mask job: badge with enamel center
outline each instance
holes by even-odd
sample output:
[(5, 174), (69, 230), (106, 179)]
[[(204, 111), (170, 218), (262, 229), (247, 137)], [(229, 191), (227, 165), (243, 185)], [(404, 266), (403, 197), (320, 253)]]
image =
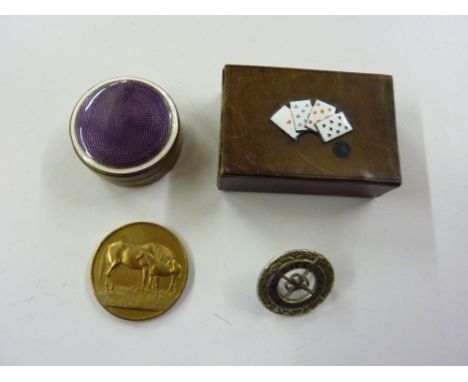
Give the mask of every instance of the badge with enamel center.
[(315, 252), (307, 250), (293, 250), (275, 259), (265, 267), (260, 276), (257, 287), (258, 296), (262, 303), (270, 310), (276, 313), (286, 315), (295, 315), (305, 313), (309, 311), (325, 300), (331, 289), (333, 284), (334, 276), (333, 268), (327, 259), (323, 256)]

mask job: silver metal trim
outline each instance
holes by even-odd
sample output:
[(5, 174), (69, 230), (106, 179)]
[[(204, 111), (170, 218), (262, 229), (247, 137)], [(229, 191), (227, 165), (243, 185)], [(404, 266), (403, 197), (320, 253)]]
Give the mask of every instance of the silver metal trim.
[[(74, 148), (80, 159), (86, 163), (89, 167), (107, 175), (131, 175), (135, 173), (141, 172), (153, 166), (163, 159), (172, 147), (176, 140), (179, 129), (179, 119), (177, 110), (173, 101), (166, 91), (155, 83), (136, 77), (116, 77), (101, 82), (89, 89), (80, 99), (76, 105), (72, 113), (69, 126), (72, 143)], [(76, 116), (83, 103), (93, 92), (102, 87), (111, 83), (125, 80), (134, 81), (143, 83), (153, 88), (163, 95), (170, 109), (171, 121), (171, 129), (168, 140), (161, 151), (154, 157), (148, 161), (140, 165), (126, 168), (118, 168), (106, 166), (93, 159), (82, 147), (79, 142), (76, 129)]]

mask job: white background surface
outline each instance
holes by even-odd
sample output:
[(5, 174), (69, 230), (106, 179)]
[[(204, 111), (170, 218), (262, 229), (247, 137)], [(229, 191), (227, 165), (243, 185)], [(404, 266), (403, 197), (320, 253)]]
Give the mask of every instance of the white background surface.
[[(139, 18), (0, 18), (0, 51), (1, 185), (0, 363), (9, 364), (467, 364), (468, 357), (467, 203), (468, 137), (468, 18)], [(220, 109), (221, 72), (225, 63), (294, 67), (392, 74), (394, 78), (400, 154), (404, 186), (374, 200), (338, 197), (218, 192), (216, 178)], [(120, 75), (138, 76), (158, 83), (170, 93), (179, 108), (184, 130), (184, 149), (174, 170), (157, 183), (138, 189), (121, 188), (102, 181), (77, 160), (68, 138), (68, 120), (75, 102), (89, 87), (104, 79)], [(138, 323), (123, 321), (105, 312), (94, 299), (89, 280), (90, 263), (96, 246), (107, 233), (126, 223), (139, 220), (161, 223), (180, 235), (190, 253), (191, 273), (183, 297), (170, 311), (157, 319)], [(292, 318), (276, 316), (261, 306), (256, 295), (256, 281), (261, 268), (273, 257), (293, 248), (312, 248), (325, 254), (335, 266), (336, 283), (327, 301), (308, 315)]]

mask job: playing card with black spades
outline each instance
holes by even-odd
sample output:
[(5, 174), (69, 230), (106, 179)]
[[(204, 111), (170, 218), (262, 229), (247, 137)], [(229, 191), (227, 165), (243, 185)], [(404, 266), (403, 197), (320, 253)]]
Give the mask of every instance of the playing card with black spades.
[(321, 137), (324, 142), (328, 142), (341, 136), (345, 135), (353, 130), (344, 113), (343, 112), (339, 112), (328, 117), (315, 124), (315, 128), (316, 127)]

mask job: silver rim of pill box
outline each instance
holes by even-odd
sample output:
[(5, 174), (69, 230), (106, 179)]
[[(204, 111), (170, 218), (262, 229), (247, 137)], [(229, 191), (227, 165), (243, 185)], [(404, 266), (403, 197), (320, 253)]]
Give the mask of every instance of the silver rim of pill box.
[[(131, 175), (135, 173), (141, 172), (153, 166), (166, 156), (176, 140), (179, 128), (179, 121), (177, 109), (173, 101), (166, 91), (155, 83), (136, 77), (116, 77), (101, 82), (94, 86), (83, 95), (78, 102), (73, 111), (70, 122), (70, 133), (73, 145), (75, 150), (82, 160), (88, 164), (92, 168), (109, 175)], [(118, 168), (106, 166), (93, 159), (82, 147), (79, 142), (76, 129), (76, 116), (84, 101), (96, 90), (108, 84), (123, 80), (134, 81), (146, 84), (153, 88), (163, 95), (169, 107), (171, 116), (171, 129), (169, 137), (163, 149), (154, 157), (148, 161), (140, 165), (126, 168)]]

